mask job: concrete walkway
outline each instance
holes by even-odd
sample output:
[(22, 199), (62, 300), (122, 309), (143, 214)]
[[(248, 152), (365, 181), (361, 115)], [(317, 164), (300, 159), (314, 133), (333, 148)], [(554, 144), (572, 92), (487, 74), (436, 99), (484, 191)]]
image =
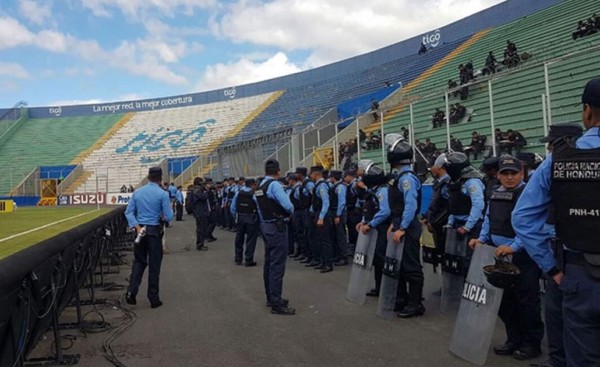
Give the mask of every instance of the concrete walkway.
[[(334, 366), (466, 366), (470, 364), (452, 355), (447, 349), (455, 321), (439, 313), (439, 298), (430, 295), (440, 284), (438, 276), (427, 266), (425, 294), (427, 311), (425, 316), (416, 319), (385, 321), (375, 316), (377, 299), (369, 299), (367, 305), (359, 306), (346, 301), (344, 297), (349, 275), (349, 267), (337, 268), (332, 273), (321, 274), (289, 259), (284, 285), (284, 295), (297, 310), (296, 316), (271, 315), (266, 305), (262, 282), (263, 245), (260, 239), (256, 257), (259, 267), (247, 268), (233, 264), (233, 233), (215, 230), (218, 241), (210, 244), (207, 252), (183, 251), (184, 246), (193, 240), (194, 222), (190, 216), (183, 222), (176, 222), (166, 232), (171, 253), (164, 258), (161, 279), (161, 297), (165, 306), (152, 310), (145, 296), (145, 282), (138, 298), (138, 305), (130, 308), (137, 313), (137, 323), (112, 346), (122, 362), (129, 366)], [(79, 338), (67, 353), (82, 353), (81, 366), (110, 366), (101, 353), (101, 343), (107, 334), (101, 333)], [(497, 357), (491, 351), (487, 366), (529, 366), (510, 357)], [(130, 268), (123, 266), (120, 274), (110, 276), (109, 280), (125, 285)], [(101, 310), (109, 322), (117, 322), (121, 313), (102, 306)], [(494, 343), (502, 343), (504, 339), (503, 324), (498, 320)], [(122, 292), (109, 292), (99, 296), (116, 299)]]

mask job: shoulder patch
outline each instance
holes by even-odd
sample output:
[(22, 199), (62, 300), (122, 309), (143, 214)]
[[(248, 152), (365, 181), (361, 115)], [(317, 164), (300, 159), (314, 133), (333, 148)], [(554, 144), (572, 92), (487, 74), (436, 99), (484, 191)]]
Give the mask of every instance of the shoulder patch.
[(409, 191), (411, 189), (411, 185), (410, 180), (406, 179), (402, 181), (402, 187), (404, 191)]
[(382, 202), (384, 200), (384, 196), (383, 193), (377, 193), (377, 195), (376, 195), (378, 200), (380, 201), (378, 202)]
[(468, 189), (468, 192), (471, 194), (476, 194), (478, 191), (477, 187), (475, 185), (471, 185)]

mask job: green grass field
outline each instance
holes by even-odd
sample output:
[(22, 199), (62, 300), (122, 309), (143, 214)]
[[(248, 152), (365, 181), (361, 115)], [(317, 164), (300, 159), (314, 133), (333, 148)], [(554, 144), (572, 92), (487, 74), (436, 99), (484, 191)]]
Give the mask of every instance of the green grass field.
[[(95, 207), (23, 207), (12, 213), (0, 213), (0, 259), (4, 258), (21, 250), (87, 222), (114, 209), (112, 208), (102, 208), (98, 211)], [(81, 216), (41, 229), (4, 241), (2, 239), (62, 220), (73, 217), (81, 214)]]

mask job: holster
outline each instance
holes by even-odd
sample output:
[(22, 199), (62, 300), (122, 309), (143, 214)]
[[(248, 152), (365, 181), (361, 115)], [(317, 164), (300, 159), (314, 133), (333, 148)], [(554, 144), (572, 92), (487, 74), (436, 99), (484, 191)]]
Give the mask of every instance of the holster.
[(555, 237), (551, 239), (551, 245), (556, 261), (557, 265), (556, 265), (559, 270), (564, 272), (565, 268), (565, 264), (564, 249), (563, 243), (561, 239)]
[(275, 223), (278, 231), (279, 232), (281, 233), (285, 231), (286, 227), (286, 222), (285, 224), (284, 218), (278, 218)]

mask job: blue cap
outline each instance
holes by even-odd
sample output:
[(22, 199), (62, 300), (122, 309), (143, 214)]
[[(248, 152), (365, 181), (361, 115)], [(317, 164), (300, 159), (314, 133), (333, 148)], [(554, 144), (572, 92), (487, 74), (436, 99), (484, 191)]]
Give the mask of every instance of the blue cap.
[(593, 107), (600, 108), (600, 78), (596, 78), (589, 81), (588, 82), (585, 87), (582, 96), (582, 103), (587, 104)]

